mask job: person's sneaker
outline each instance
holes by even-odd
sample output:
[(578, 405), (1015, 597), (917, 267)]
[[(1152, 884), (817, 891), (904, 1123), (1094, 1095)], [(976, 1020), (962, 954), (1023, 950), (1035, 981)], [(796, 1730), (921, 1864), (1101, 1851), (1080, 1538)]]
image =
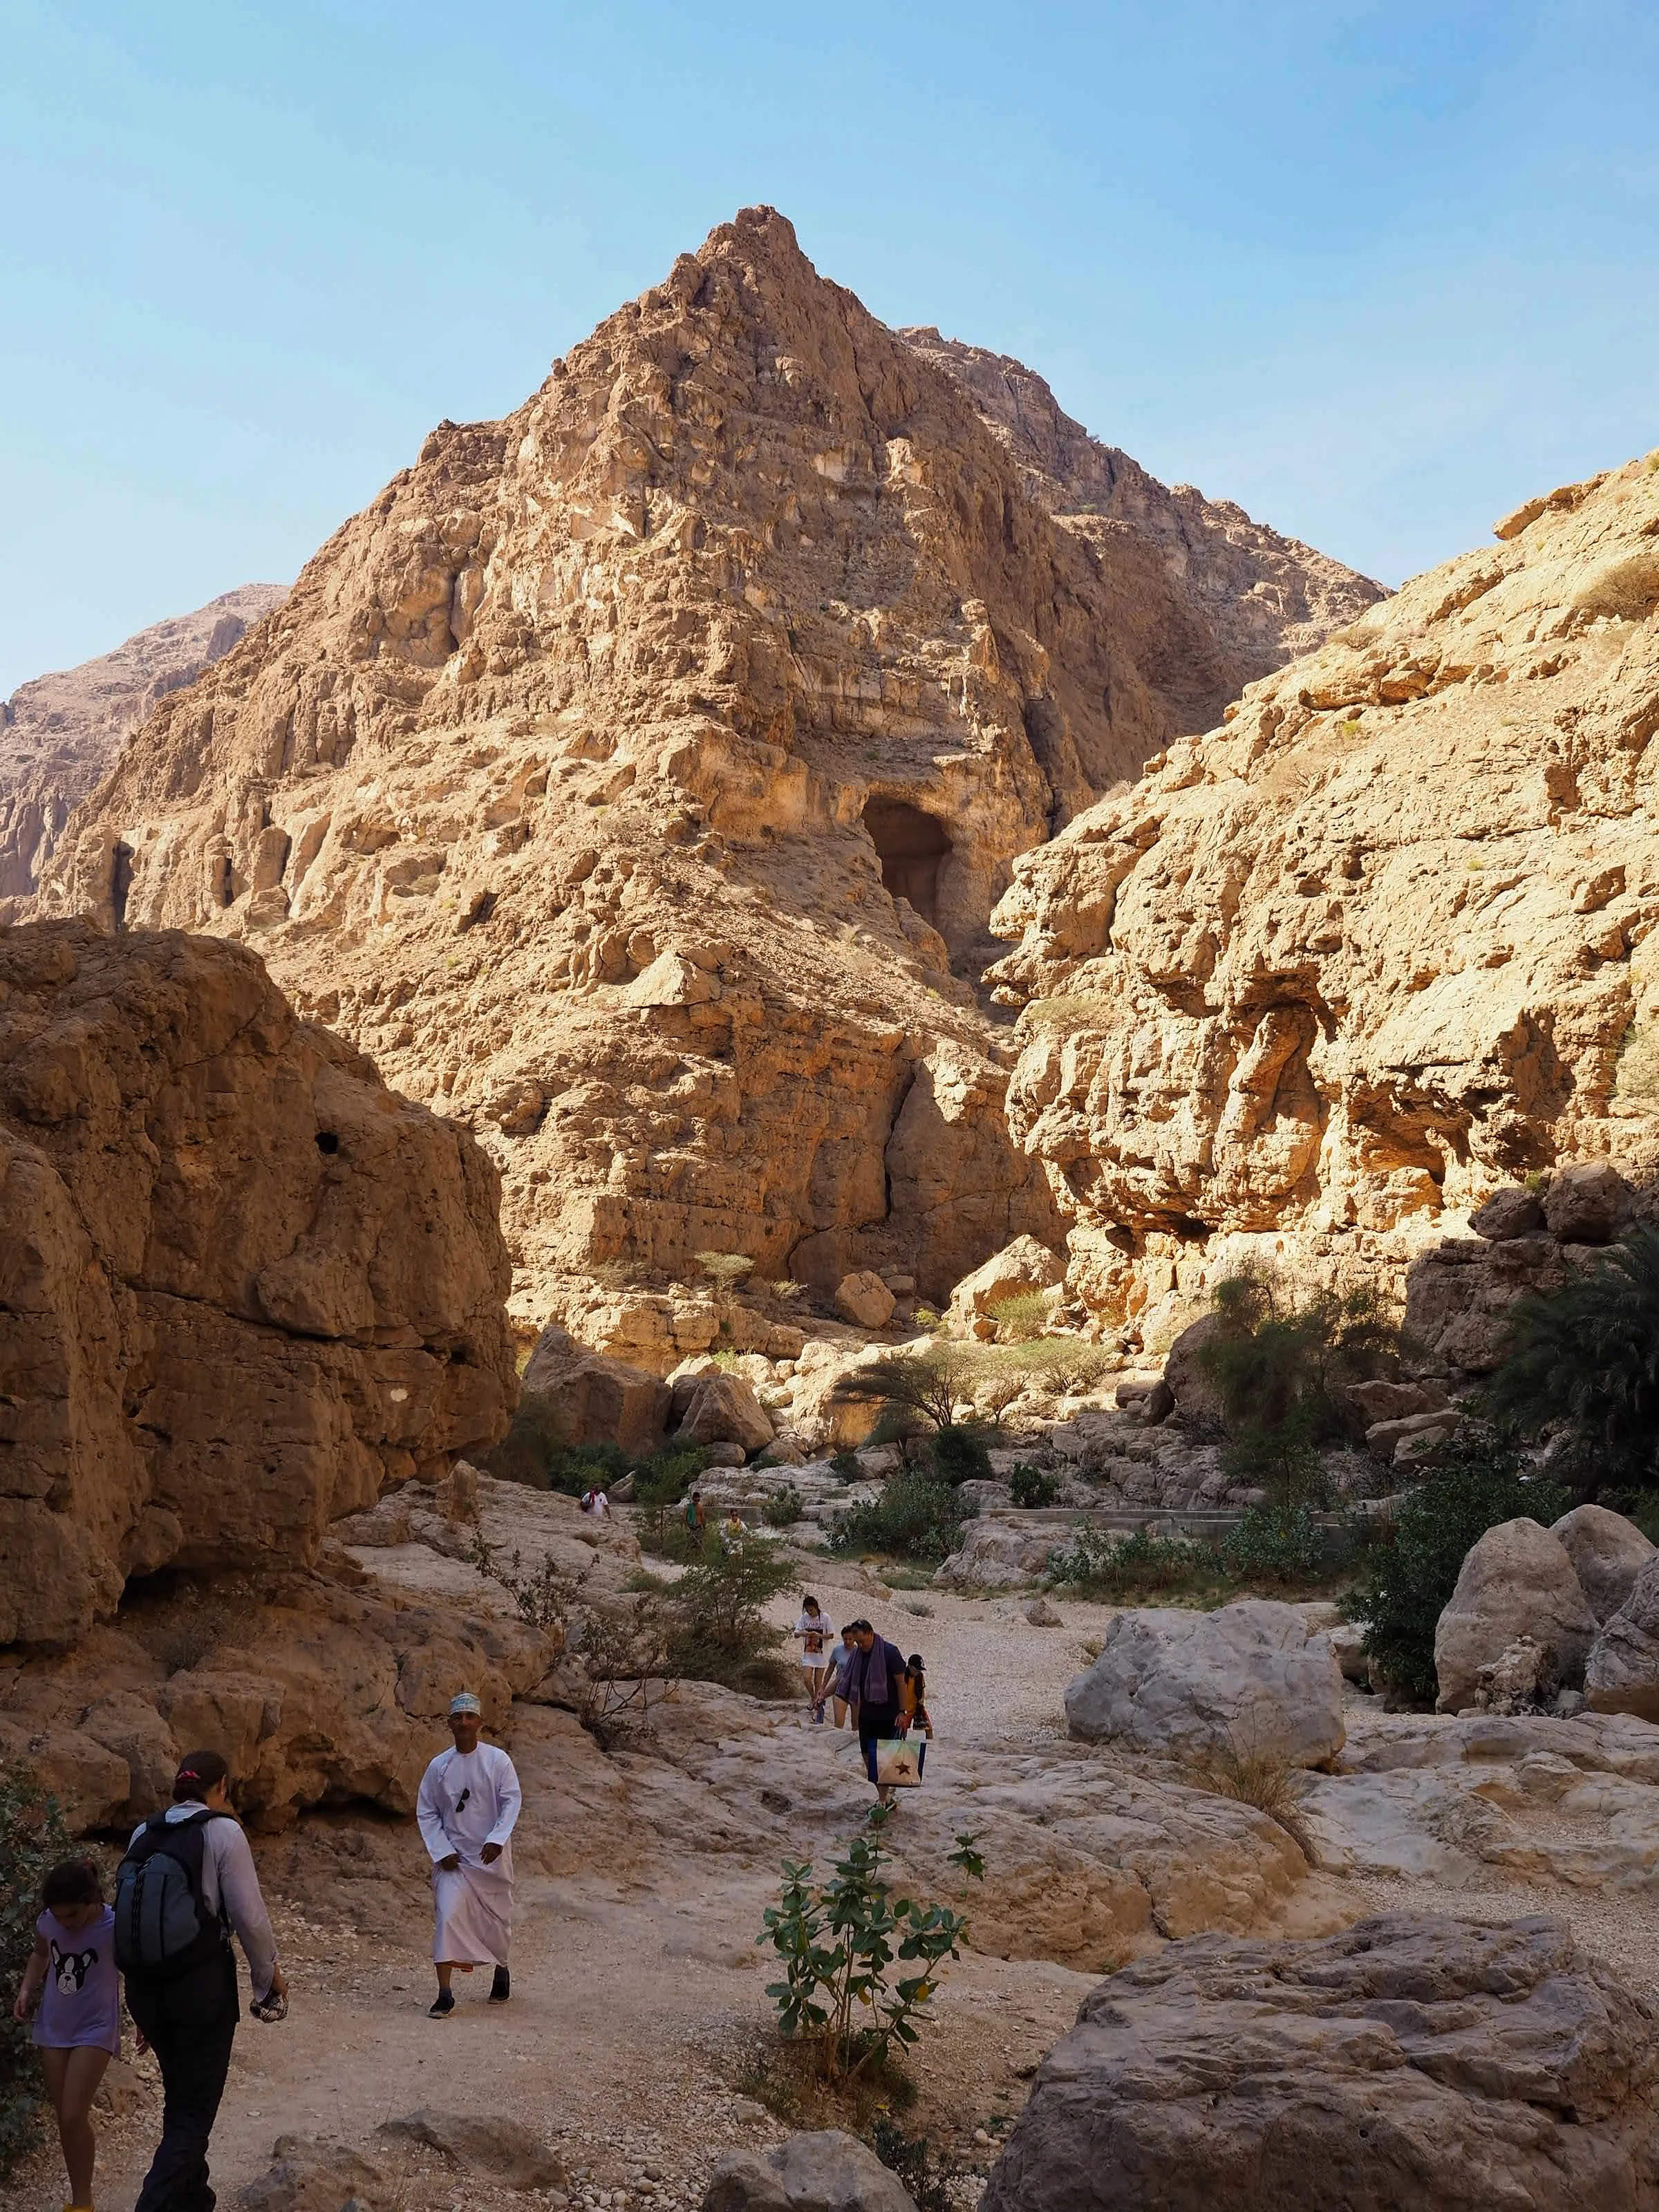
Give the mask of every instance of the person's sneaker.
[(428, 2017), (434, 2019), (445, 2018), (454, 2009), (455, 2000), (452, 1990), (445, 1990), (440, 1991), (428, 2010)]
[(495, 1968), (489, 1995), (489, 2001), (493, 2002), (503, 2002), (508, 2000), (511, 1992), (510, 1972), (506, 1967), (498, 1966)]

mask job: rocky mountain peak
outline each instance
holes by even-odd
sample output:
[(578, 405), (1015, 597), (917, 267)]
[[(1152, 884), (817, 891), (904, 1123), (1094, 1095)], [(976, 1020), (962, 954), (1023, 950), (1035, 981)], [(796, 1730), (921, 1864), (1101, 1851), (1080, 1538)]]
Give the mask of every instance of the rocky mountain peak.
[(0, 702), (0, 902), (31, 896), (70, 812), (106, 773), (123, 743), (149, 715), (161, 698), (187, 684), (238, 644), (249, 626), (283, 602), (286, 586), (254, 584), (223, 594), (191, 614), (166, 619), (136, 634), (108, 654), (21, 685), (10, 700)]
[(672, 1279), (708, 1249), (747, 1254), (762, 1271), (833, 1283), (854, 1265), (905, 1273), (935, 1297), (1012, 1235), (1058, 1233), (1044, 1176), (1010, 1148), (1001, 1118), (1006, 1047), (973, 983), (991, 950), (986, 923), (1014, 860), (1183, 729), (1194, 619), (1172, 597), (1162, 554), (1130, 532), (1093, 540), (1036, 501), (961, 380), (816, 272), (781, 216), (746, 210), (568, 353), (524, 406), (498, 423), (438, 425), (417, 459), (313, 557), (279, 615), (155, 716), (76, 822), (75, 848), (52, 871), (51, 902), (125, 927), (173, 925), (253, 939), (298, 1003), (371, 1050), (394, 1082), (477, 1128), (501, 1165), (521, 1316), (544, 1321), (558, 1279), (600, 1267)]

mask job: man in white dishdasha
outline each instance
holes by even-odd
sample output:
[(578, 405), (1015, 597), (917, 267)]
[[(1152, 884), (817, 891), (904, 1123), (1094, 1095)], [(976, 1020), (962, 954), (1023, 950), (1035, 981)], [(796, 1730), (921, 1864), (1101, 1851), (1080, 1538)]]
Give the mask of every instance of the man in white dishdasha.
[(504, 2002), (511, 1994), (507, 1957), (513, 1897), (511, 1836), (521, 1804), (520, 1785), (512, 1762), (501, 1747), (480, 1741), (481, 1707), (477, 1696), (464, 1690), (452, 1700), (449, 1721), (454, 1747), (434, 1757), (422, 1779), (416, 1807), (417, 1826), (433, 1862), (435, 1922), (434, 1954), (439, 1991), (428, 2016), (442, 2020), (454, 2009), (452, 1974), (488, 1962), (494, 1967), (489, 2001)]

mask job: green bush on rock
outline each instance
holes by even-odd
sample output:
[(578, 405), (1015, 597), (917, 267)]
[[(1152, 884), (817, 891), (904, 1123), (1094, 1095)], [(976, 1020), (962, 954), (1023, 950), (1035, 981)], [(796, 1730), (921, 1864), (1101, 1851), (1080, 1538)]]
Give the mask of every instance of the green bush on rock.
[(1349, 1597), (1350, 1610), (1367, 1626), (1367, 1646), (1379, 1674), (1395, 1693), (1417, 1705), (1432, 1707), (1438, 1689), (1434, 1659), (1435, 1632), (1469, 1549), (1487, 1529), (1513, 1518), (1531, 1517), (1547, 1527), (1569, 1505), (1568, 1492), (1553, 1481), (1522, 1474), (1517, 1452), (1488, 1431), (1471, 1428), (1443, 1448), (1438, 1462), (1380, 1528)]

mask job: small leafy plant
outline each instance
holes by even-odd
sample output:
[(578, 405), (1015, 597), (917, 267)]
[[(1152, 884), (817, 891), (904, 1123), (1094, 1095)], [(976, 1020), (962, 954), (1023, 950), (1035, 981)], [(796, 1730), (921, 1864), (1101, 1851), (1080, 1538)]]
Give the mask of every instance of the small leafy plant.
[(781, 1528), (788, 1528), (799, 1522), (804, 1516), (804, 1503), (799, 1492), (793, 1484), (785, 1484), (776, 1492), (767, 1498), (762, 1506), (762, 1517), (768, 1525)]
[(1060, 1486), (1057, 1478), (1025, 1462), (1018, 1462), (1011, 1471), (1009, 1483), (1012, 1504), (1018, 1508), (1037, 1509), (1051, 1506), (1058, 1497)]
[(1248, 1508), (1237, 1525), (1222, 1538), (1218, 1547), (1224, 1571), (1238, 1582), (1304, 1583), (1317, 1577), (1324, 1563), (1324, 1543), (1310, 1507), (1266, 1504)]
[(1115, 1598), (1133, 1593), (1173, 1589), (1188, 1579), (1203, 1562), (1200, 1548), (1182, 1540), (1158, 1537), (1141, 1528), (1118, 1538), (1085, 1524), (1078, 1526), (1071, 1545), (1057, 1548), (1048, 1554), (1047, 1575), (1050, 1583), (1073, 1588), (1079, 1596)]
[[(878, 1807), (838, 1860), (830, 1881), (814, 1887), (811, 1863), (786, 1862), (780, 1904), (766, 1910), (757, 1944), (771, 1946), (783, 1964), (783, 1978), (769, 1985), (783, 2035), (815, 2042), (823, 2078), (839, 2084), (885, 2067), (896, 2053), (915, 2045), (945, 1963), (959, 1956), (968, 1918), (947, 1906), (893, 1897), (883, 1874), (882, 1835), (890, 1811)], [(985, 1866), (973, 1835), (959, 1835), (949, 1862), (971, 1878), (982, 1881)]]

